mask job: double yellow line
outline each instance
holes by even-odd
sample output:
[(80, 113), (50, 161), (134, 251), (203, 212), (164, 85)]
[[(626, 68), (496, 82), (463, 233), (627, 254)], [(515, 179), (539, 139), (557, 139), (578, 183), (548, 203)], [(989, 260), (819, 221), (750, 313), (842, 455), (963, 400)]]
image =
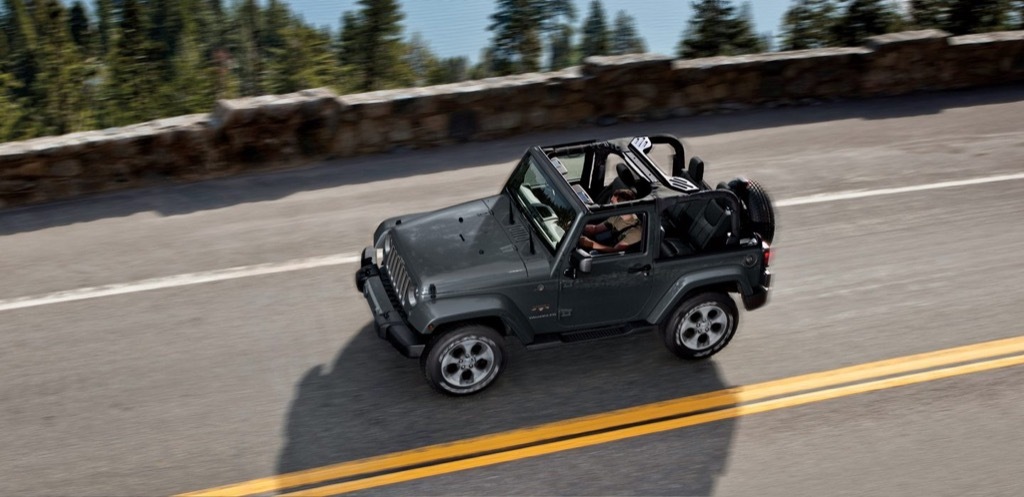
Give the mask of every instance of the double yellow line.
[[(907, 385), (1024, 364), (1024, 336), (886, 360), (733, 388), (558, 422), (399, 452), (184, 494), (177, 497), (197, 497), (202, 496), (235, 497), (307, 487), (300, 491), (286, 495), (319, 496), (335, 495), (589, 446), (726, 419)], [(308, 487), (340, 480), (344, 481), (314, 488)]]

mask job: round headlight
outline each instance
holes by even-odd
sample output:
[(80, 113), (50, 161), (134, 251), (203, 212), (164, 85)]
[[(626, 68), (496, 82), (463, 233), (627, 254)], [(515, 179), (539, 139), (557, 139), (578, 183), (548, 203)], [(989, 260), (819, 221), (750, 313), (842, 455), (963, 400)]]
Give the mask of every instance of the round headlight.
[(392, 247), (392, 239), (390, 235), (386, 235), (384, 239), (383, 248), (384, 253), (386, 254), (391, 251)]
[(418, 302), (417, 294), (419, 293), (417, 289), (410, 288), (406, 293), (406, 302), (409, 307), (414, 307)]

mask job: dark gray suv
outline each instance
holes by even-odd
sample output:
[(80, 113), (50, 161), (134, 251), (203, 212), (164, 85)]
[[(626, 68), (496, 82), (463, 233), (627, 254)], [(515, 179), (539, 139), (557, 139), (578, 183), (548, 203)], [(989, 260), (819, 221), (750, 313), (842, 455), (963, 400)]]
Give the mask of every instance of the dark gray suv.
[[(473, 394), (492, 384), (506, 366), (506, 340), (516, 338), (528, 348), (613, 337), (656, 328), (670, 351), (684, 359), (704, 359), (726, 347), (737, 329), (739, 314), (733, 295), (750, 311), (766, 304), (771, 282), (769, 267), (775, 224), (771, 199), (757, 183), (740, 177), (712, 188), (704, 181), (704, 162), (693, 156), (687, 163), (682, 142), (669, 135), (530, 147), (498, 194), (439, 210), (396, 217), (380, 223), (373, 236), (374, 245), (364, 249), (355, 282), (370, 306), (378, 334), (406, 357), (419, 358), (426, 380), (435, 390), (452, 395)], [(664, 170), (655, 157), (670, 165)]]

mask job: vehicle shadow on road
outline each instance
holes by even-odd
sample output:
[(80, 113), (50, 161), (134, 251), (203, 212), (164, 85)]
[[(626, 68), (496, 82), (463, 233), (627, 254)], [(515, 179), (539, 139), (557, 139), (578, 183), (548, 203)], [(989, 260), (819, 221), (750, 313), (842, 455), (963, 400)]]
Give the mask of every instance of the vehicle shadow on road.
[[(727, 388), (714, 361), (682, 362), (670, 354), (654, 333), (528, 352), (517, 342), (509, 340), (509, 367), (493, 386), (478, 395), (454, 399), (434, 392), (422, 379), (418, 361), (402, 358), (367, 325), (341, 350), (332, 365), (315, 365), (298, 382), (285, 427), (286, 443), (279, 457), (279, 475), (374, 456), (569, 419)], [(413, 481), (374, 490), (372, 494), (448, 495), (453, 487), (438, 483), (438, 478), (456, 478), (460, 494), (501, 495), (709, 495), (726, 465), (735, 421), (724, 420), (610, 444), (586, 447), (553, 456), (545, 456), (472, 470), (494, 476), (487, 478), (467, 478), (458, 474)], [(645, 443), (657, 439), (660, 454), (646, 453)], [(565, 471), (546, 470), (555, 456)]]
[(456, 170), (488, 164), (510, 163), (518, 159), (526, 148), (532, 145), (661, 133), (672, 133), (688, 138), (747, 130), (848, 119), (878, 119), (937, 114), (948, 108), (998, 104), (1024, 100), (1024, 90), (1016, 85), (989, 88), (928, 93), (905, 96), (831, 102), (816, 106), (801, 106), (772, 109), (756, 108), (718, 115), (704, 115), (644, 122), (624, 122), (611, 126), (544, 131), (492, 141), (468, 143), (427, 150), (405, 151), (326, 161), (301, 168), (278, 171), (255, 172), (235, 177), (187, 184), (171, 184), (103, 194), (46, 204), (0, 210), (0, 235), (4, 235), (108, 218), (129, 216), (141, 212), (154, 212), (162, 216), (171, 216), (227, 207), (245, 203), (277, 200), (301, 192)]

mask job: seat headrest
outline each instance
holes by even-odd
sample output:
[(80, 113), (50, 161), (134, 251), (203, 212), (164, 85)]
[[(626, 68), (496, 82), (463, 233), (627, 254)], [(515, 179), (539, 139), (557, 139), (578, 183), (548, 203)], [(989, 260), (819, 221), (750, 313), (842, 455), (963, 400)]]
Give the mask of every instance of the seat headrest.
[(627, 187), (635, 189), (637, 181), (636, 177), (632, 170), (627, 167), (624, 163), (618, 163), (616, 166), (616, 171), (618, 176)]
[(688, 168), (688, 173), (692, 180), (699, 183), (703, 182), (704, 170), (705, 165), (702, 159), (694, 155), (690, 160)]

